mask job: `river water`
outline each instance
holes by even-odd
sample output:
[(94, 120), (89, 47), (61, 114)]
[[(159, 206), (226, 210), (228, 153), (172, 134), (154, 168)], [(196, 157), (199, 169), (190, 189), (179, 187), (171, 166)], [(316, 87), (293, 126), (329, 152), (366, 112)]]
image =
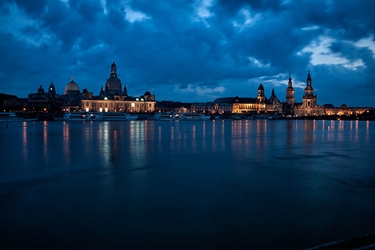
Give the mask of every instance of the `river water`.
[(261, 120), (227, 121), (185, 121), (173, 122), (161, 121), (101, 122), (26, 122), (0, 123), (0, 246), (28, 248), (154, 249), (169, 249), (301, 249), (336, 240), (358, 236), (375, 231), (375, 123), (367, 121)]

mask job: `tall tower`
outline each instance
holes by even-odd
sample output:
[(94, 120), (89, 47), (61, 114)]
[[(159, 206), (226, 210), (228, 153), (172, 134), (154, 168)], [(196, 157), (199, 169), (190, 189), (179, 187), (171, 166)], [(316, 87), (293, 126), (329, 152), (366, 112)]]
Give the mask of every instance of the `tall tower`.
[(289, 75), (288, 87), (286, 89), (286, 101), (292, 108), (294, 105), (294, 100), (295, 102), (294, 95), (294, 88), (292, 87), (292, 83), (291, 72)]
[(304, 90), (303, 101), (303, 106), (306, 107), (316, 107), (316, 95), (314, 95), (314, 89), (312, 86), (312, 80), (310, 72), (310, 70), (308, 70), (308, 75), (306, 81), (306, 86)]
[(258, 88), (258, 92), (257, 99), (258, 103), (264, 103), (265, 101), (264, 88), (262, 84), (263, 83), (261, 83)]
[(117, 77), (117, 75), (116, 70), (117, 72), (117, 67), (115, 63), (113, 62), (111, 66), (111, 72), (110, 77)]
[(53, 99), (57, 97), (55, 86), (52, 81), (49, 86), (49, 88), (47, 94), (49, 98)]

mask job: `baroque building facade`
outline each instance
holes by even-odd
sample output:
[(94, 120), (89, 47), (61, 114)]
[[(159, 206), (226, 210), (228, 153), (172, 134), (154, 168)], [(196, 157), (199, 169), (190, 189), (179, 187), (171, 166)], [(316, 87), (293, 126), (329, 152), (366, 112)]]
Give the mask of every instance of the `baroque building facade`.
[(270, 98), (266, 98), (264, 91), (264, 87), (262, 83), (258, 87), (257, 93), (257, 97), (253, 98), (245, 97), (231, 97), (217, 98), (214, 102), (210, 103), (194, 103), (191, 108), (193, 112), (205, 113), (218, 114), (241, 114), (246, 115), (267, 113), (272, 114), (282, 114), (282, 104), (277, 97), (273, 89)]
[[(155, 111), (155, 96), (148, 91), (146, 91), (143, 96), (138, 97), (134, 97), (128, 96), (127, 88), (125, 85), (123, 90), (121, 81), (118, 77), (117, 72), (117, 65), (113, 62), (111, 66), (110, 77), (106, 81), (105, 87), (101, 88), (99, 96), (93, 96), (88, 94), (82, 95), (81, 109), (86, 111), (101, 112), (119, 112), (142, 113), (149, 113)], [(88, 92), (87, 88), (85, 92)]]
[[(306, 81), (306, 86), (304, 89), (304, 93), (302, 99), (302, 103), (296, 103), (292, 104), (293, 108), (293, 112), (294, 116), (300, 117), (303, 116), (320, 116), (324, 114), (324, 108), (320, 106), (317, 105), (317, 96), (318, 95), (314, 94), (314, 89), (312, 85), (312, 78), (309, 69)], [(287, 89), (287, 97), (288, 95), (288, 87)]]
[(324, 115), (324, 107), (318, 106), (317, 103), (317, 97), (314, 93), (314, 89), (312, 85), (312, 78), (309, 70), (307, 74), (306, 82), (306, 86), (304, 89), (304, 93), (302, 97), (302, 103), (295, 102), (294, 94), (294, 90), (291, 77), (289, 74), (288, 86), (286, 89), (286, 101), (283, 106), (283, 115), (291, 117), (314, 116), (319, 116)]

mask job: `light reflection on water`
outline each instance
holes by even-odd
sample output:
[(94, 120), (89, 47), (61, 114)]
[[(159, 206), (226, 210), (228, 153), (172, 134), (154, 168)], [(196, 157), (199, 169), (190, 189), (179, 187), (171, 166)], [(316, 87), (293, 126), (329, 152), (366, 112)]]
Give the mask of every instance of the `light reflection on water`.
[(25, 122), (23, 122), (22, 128), (23, 126), (22, 133), (22, 152), (25, 163), (28, 159), (28, 155), (27, 138), (27, 123)]
[(70, 139), (69, 132), (69, 123), (63, 123), (63, 129), (62, 127), (63, 137), (63, 153), (65, 157), (65, 162), (68, 164), (70, 164), (70, 152), (69, 137)]
[[(307, 247), (333, 240), (360, 235), (373, 229), (375, 200), (375, 171), (373, 167), (375, 146), (375, 130), (372, 121), (329, 121), (301, 120), (275, 121), (261, 120), (223, 121), (184, 122), (133, 121), (129, 122), (54, 122), (24, 123), (0, 130), (0, 157), (7, 160), (0, 168), (0, 218), (2, 231), (8, 232), (5, 236), (10, 239), (25, 235), (33, 235), (33, 231), (44, 234), (47, 243), (63, 239), (67, 242), (82, 234), (74, 225), (79, 224), (89, 230), (93, 228), (111, 243), (116, 242), (116, 236), (126, 239), (130, 246), (139, 247), (139, 239), (146, 235), (155, 243), (159, 238), (172, 248), (184, 236), (192, 234), (191, 244), (199, 243), (193, 239), (207, 239), (207, 233), (229, 245), (234, 242), (244, 242), (247, 247), (264, 246), (270, 248), (284, 244), (295, 244), (291, 248)], [(276, 238), (270, 243), (267, 233), (270, 229)], [(55, 225), (52, 232), (42, 229), (51, 224)], [(101, 218), (102, 222), (99, 226), (91, 218)], [(203, 242), (204, 247), (210, 246), (210, 240)], [(37, 228), (29, 229), (23, 225), (33, 225)], [(98, 244), (103, 243), (100, 239), (95, 239)], [(9, 232), (20, 232), (15, 236)], [(4, 225), (13, 229), (7, 231)], [(251, 242), (247, 235), (252, 235)]]
[[(208, 121), (199, 123), (169, 122), (141, 122), (135, 121), (124, 124), (112, 124), (108, 122), (97, 123), (87, 122), (82, 128), (81, 124), (64, 122), (60, 123), (62, 133), (61, 152), (67, 165), (71, 164), (72, 157), (72, 148), (76, 149), (71, 143), (73, 130), (74, 140), (78, 140), (75, 135), (82, 133), (79, 149), (86, 158), (92, 157), (95, 150), (102, 159), (103, 166), (108, 167), (122, 159), (123, 150), (128, 141), (129, 158), (132, 164), (139, 166), (145, 165), (148, 153), (163, 152), (167, 149), (169, 154), (212, 152), (225, 152), (230, 148), (233, 154), (241, 155), (243, 151), (247, 152), (256, 149), (257, 155), (260, 159), (264, 156), (265, 150), (274, 144), (283, 143), (290, 146), (302, 143), (305, 145), (316, 144), (317, 140), (328, 142), (332, 141), (339, 142), (350, 141), (354, 143), (359, 140), (359, 131), (364, 131), (362, 138), (369, 144), (371, 137), (371, 121), (318, 121), (314, 120), (296, 121), (269, 121), (265, 120), (227, 121)], [(29, 134), (33, 134), (37, 128), (34, 124), (24, 122), (22, 126), (22, 149), (23, 161), (27, 161), (35, 142), (35, 138), (30, 138)], [(37, 143), (41, 145), (45, 164), (51, 163), (50, 151), (55, 142), (56, 138), (50, 138), (49, 131), (50, 123), (45, 122), (37, 124), (42, 127), (42, 143)], [(126, 138), (124, 142), (124, 130), (128, 130)], [(306, 151), (313, 148), (305, 147)], [(284, 134), (285, 141), (281, 142)], [(314, 153), (311, 151), (305, 153)]]
[(146, 152), (145, 131), (145, 127), (143, 122), (131, 121), (130, 124), (130, 152), (131, 162), (131, 166), (136, 168), (140, 167), (144, 167), (146, 162)]
[(47, 133), (48, 129), (48, 123), (49, 122), (45, 121), (43, 123), (43, 150), (44, 156), (46, 161), (48, 161), (48, 131)]

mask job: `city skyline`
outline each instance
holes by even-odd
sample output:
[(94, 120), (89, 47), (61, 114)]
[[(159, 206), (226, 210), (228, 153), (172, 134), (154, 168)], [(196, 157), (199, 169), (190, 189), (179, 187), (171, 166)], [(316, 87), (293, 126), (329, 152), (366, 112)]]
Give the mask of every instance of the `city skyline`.
[(3, 56), (0, 60), (0, 77), (2, 84), (0, 92), (25, 97), (30, 93), (34, 93), (40, 85), (46, 89), (50, 82), (54, 83), (58, 93), (62, 93), (73, 75), (81, 90), (85, 88), (97, 95), (108, 77), (111, 63), (116, 62), (118, 76), (127, 87), (130, 96), (140, 96), (147, 90), (155, 94), (157, 100), (170, 100), (188, 102), (207, 102), (225, 96), (256, 96), (256, 90), (260, 83), (264, 85), (266, 97), (270, 96), (273, 88), (280, 101), (285, 101), (285, 91), (291, 70), (296, 102), (301, 102), (307, 74), (310, 69), (318, 105), (326, 104), (374, 107), (375, 79), (375, 65), (374, 18), (371, 11), (375, 6), (373, 2), (337, 1), (305, 1), (301, 2), (287, 1), (193, 1), (179, 2), (161, 1), (151, 4), (144, 1), (47, 1), (32, 2), (19, 0), (0, 3), (0, 9), (2, 25), (0, 31), (0, 50)]

